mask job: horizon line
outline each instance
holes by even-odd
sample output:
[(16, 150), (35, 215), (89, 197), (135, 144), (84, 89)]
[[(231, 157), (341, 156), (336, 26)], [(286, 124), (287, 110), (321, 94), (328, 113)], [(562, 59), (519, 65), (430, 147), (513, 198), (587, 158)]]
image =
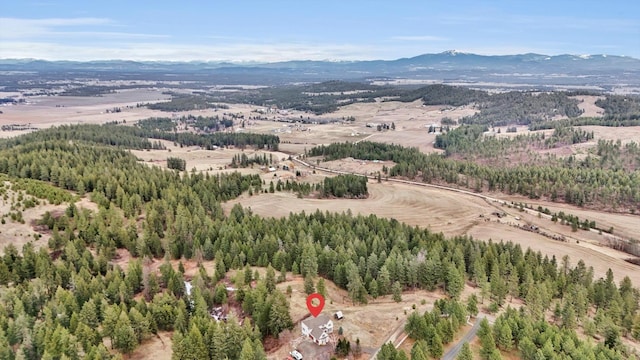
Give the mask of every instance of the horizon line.
[(578, 54), (568, 53), (548, 54), (532, 52), (520, 53), (496, 54), (486, 54), (453, 50), (446, 50), (446, 51), (430, 53), (422, 53), (414, 56), (391, 58), (386, 59), (382, 58), (349, 60), (325, 58), (327, 59), (306, 59), (302, 58), (273, 61), (249, 60), (215, 59), (208, 59), (196, 58), (188, 60), (175, 60), (153, 59), (138, 60), (127, 58), (98, 58), (89, 60), (61, 59), (54, 60), (45, 58), (39, 58), (27, 57), (23, 58), (13, 57), (0, 57), (0, 61), (35, 61), (58, 62), (74, 62), (79, 63), (102, 62), (114, 62), (118, 61), (137, 62), (142, 63), (146, 62), (167, 63), (195, 63), (193, 62), (216, 63), (249, 64), (259, 65), (262, 64), (272, 64), (288, 62), (323, 62), (346, 63), (377, 61), (394, 61), (414, 58), (427, 55), (442, 55), (451, 54), (452, 56), (461, 55), (470, 55), (486, 57), (498, 57), (517, 56), (532, 55), (552, 57), (571, 56), (586, 59), (593, 57), (619, 57), (640, 60), (639, 58), (633, 56), (625, 55), (601, 53), (595, 54)]

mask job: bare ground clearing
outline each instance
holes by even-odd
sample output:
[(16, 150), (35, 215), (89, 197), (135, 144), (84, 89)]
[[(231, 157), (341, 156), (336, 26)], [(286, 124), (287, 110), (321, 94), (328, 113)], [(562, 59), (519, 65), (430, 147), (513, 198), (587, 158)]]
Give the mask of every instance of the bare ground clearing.
[(243, 150), (238, 148), (220, 148), (213, 150), (207, 150), (198, 146), (177, 146), (172, 142), (163, 140), (149, 139), (152, 141), (160, 141), (166, 148), (166, 150), (130, 150), (137, 158), (150, 165), (155, 165), (166, 169), (166, 161), (168, 157), (177, 157), (186, 161), (186, 170), (190, 171), (194, 168), (198, 171), (205, 171), (213, 173), (221, 171), (230, 172), (236, 171), (246, 174), (251, 174), (260, 173), (260, 165), (256, 165), (246, 168), (233, 168), (229, 166), (232, 160), (235, 155), (244, 154), (251, 159), (256, 155), (260, 156), (265, 155), (269, 158), (272, 158), (274, 166), (278, 166), (287, 162), (289, 155), (282, 152), (247, 149)]
[(599, 96), (579, 95), (581, 96), (577, 96), (571, 97), (579, 101), (578, 107), (583, 111), (582, 116), (587, 117), (602, 117), (604, 114), (604, 109), (596, 105), (595, 102), (600, 99), (602, 99), (605, 97)]
[(137, 347), (131, 355), (127, 359), (134, 360), (152, 359), (157, 360), (171, 360), (172, 352), (172, 332), (164, 332), (160, 331), (157, 335), (143, 341), (142, 344)]
[[(440, 124), (442, 118), (447, 117), (457, 120), (462, 117), (474, 114), (476, 110), (469, 106), (453, 108), (448, 106), (423, 106), (420, 101), (405, 103), (392, 101), (386, 102), (378, 102), (372, 103), (360, 103), (344, 106), (334, 113), (324, 114), (313, 118), (339, 120), (350, 117), (356, 117), (354, 122), (344, 122), (340, 121), (329, 124), (307, 124), (299, 126), (281, 122), (260, 120), (251, 122), (246, 130), (264, 133), (273, 133), (281, 138), (281, 150), (293, 153), (303, 153), (305, 148), (309, 149), (313, 146), (337, 142), (356, 141), (366, 138), (378, 142), (402, 144), (406, 146), (417, 147), (426, 152), (434, 152), (433, 143), (436, 134), (428, 134), (428, 127), (433, 124)], [(378, 131), (375, 127), (367, 127), (367, 124), (384, 124), (395, 124), (396, 131)], [(308, 114), (292, 111), (288, 116), (293, 119), (302, 116), (306, 118)]]
[[(6, 189), (7, 200), (0, 196), (0, 217), (3, 217), (5, 223), (0, 225), (0, 254), (3, 253), (6, 245), (13, 244), (20, 252), (25, 243), (31, 242), (36, 249), (48, 245), (48, 241), (51, 236), (50, 231), (40, 231), (35, 229), (34, 225), (46, 212), (57, 213), (63, 213), (69, 204), (65, 203), (58, 205), (50, 204), (45, 200), (41, 199), (37, 199), (40, 204), (34, 207), (25, 209), (21, 206), (12, 211), (11, 207), (16, 203), (11, 199), (18, 198), (19, 193), (23, 193), (24, 199), (32, 198), (36, 199), (34, 196), (28, 195), (23, 191), (15, 192), (17, 191)], [(93, 211), (97, 211), (97, 205), (86, 198), (82, 198), (75, 204), (80, 208), (85, 208)], [(21, 210), (24, 223), (12, 220), (8, 214), (17, 212), (17, 210)], [(33, 236), (39, 234), (38, 240)]]

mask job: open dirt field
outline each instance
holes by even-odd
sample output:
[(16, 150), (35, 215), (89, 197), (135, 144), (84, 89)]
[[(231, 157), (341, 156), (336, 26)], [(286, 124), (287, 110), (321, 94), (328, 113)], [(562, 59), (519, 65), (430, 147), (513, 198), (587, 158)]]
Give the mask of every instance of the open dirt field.
[(594, 96), (582, 95), (573, 97), (572, 98), (576, 99), (580, 102), (578, 106), (583, 112), (582, 116), (587, 117), (600, 117), (604, 115), (604, 110), (596, 105), (595, 102), (600, 99), (604, 98), (600, 96)]
[[(334, 114), (341, 116), (354, 116), (356, 119), (355, 123), (360, 125), (371, 131), (371, 135), (367, 140), (386, 143), (402, 144), (403, 146), (416, 147), (425, 152), (440, 151), (433, 148), (433, 143), (436, 135), (427, 133), (429, 126), (434, 124), (439, 126), (444, 116), (456, 120), (463, 117), (472, 115), (478, 111), (468, 106), (455, 107), (445, 106), (425, 106), (418, 100), (410, 103), (404, 103), (395, 101), (357, 104), (353, 104), (342, 108)], [(373, 128), (366, 128), (367, 123), (389, 124), (395, 123), (395, 130), (378, 132)]]
[(274, 166), (278, 166), (284, 164), (289, 164), (288, 160), (289, 155), (282, 152), (267, 151), (248, 149), (244, 150), (231, 148), (219, 148), (215, 150), (207, 150), (198, 146), (186, 146), (184, 147), (176, 146), (170, 141), (151, 139), (153, 141), (160, 141), (166, 148), (166, 150), (131, 150), (131, 153), (146, 164), (158, 166), (166, 169), (166, 161), (168, 157), (177, 157), (186, 160), (186, 170), (190, 171), (194, 168), (198, 171), (204, 171), (213, 173), (221, 171), (236, 171), (246, 174), (253, 174), (261, 172), (259, 164), (248, 168), (231, 168), (230, 165), (234, 156), (240, 154), (244, 154), (251, 159), (256, 155), (261, 156), (265, 154), (273, 159)]
[(222, 205), (225, 210), (230, 210), (235, 203), (240, 203), (244, 206), (251, 208), (254, 213), (265, 216), (277, 217), (286, 216), (291, 212), (296, 213), (303, 211), (312, 212), (316, 210), (336, 212), (345, 212), (349, 210), (354, 214), (360, 214), (367, 215), (374, 214), (381, 217), (394, 218), (399, 221), (428, 228), (435, 232), (442, 231), (449, 235), (463, 235), (476, 222), (480, 222), (479, 215), (483, 213), (486, 217), (495, 209), (487, 204), (484, 200), (469, 196), (462, 196), (455, 193), (402, 184), (388, 183), (377, 184), (370, 181), (368, 185), (370, 196), (366, 199), (298, 199), (295, 194), (283, 192), (249, 197), (245, 196)]
[[(161, 94), (161, 90), (143, 89), (135, 89), (131, 90), (123, 90), (101, 96), (84, 97), (70, 96), (40, 96), (28, 97), (26, 103), (17, 105), (1, 107), (4, 114), (0, 114), (0, 125), (17, 124), (27, 125), (31, 123), (31, 127), (39, 129), (66, 124), (82, 124), (86, 123), (99, 124), (108, 122), (125, 120), (129, 122), (154, 116), (170, 116), (170, 113), (162, 113), (158, 111), (150, 110), (145, 107), (136, 108), (136, 104), (143, 102), (154, 102), (160, 100), (168, 99), (168, 95)], [(16, 136), (32, 130), (23, 131), (0, 131), (0, 137), (7, 137)], [(106, 112), (116, 107), (120, 108), (122, 112)]]
[[(435, 151), (432, 144), (435, 139), (435, 134), (429, 134), (428, 129), (431, 124), (439, 125), (443, 117), (448, 117), (455, 120), (474, 114), (476, 110), (466, 106), (454, 108), (445, 106), (423, 106), (420, 101), (406, 103), (392, 101), (388, 102), (361, 103), (345, 106), (333, 113), (312, 117), (320, 120), (325, 119), (338, 120), (354, 116), (355, 122), (344, 122), (340, 121), (329, 124), (313, 124), (297, 125), (269, 120), (251, 120), (246, 130), (264, 133), (272, 133), (280, 137), (281, 141), (280, 149), (292, 153), (301, 153), (313, 146), (337, 142), (354, 141), (365, 139), (378, 142), (402, 144), (406, 146), (417, 147), (426, 153)], [(378, 131), (375, 126), (367, 128), (367, 124), (389, 124), (395, 123), (396, 130)], [(292, 111), (286, 117), (291, 118), (306, 117), (310, 115), (300, 112)], [(228, 112), (247, 111), (238, 105), (232, 105)]]

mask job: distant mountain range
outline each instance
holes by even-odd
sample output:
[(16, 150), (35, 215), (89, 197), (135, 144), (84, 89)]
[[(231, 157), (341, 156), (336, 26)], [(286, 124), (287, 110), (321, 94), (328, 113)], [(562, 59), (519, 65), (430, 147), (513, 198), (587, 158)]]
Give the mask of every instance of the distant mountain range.
[(640, 86), (640, 59), (621, 56), (599, 55), (562, 55), (552, 56), (532, 54), (489, 56), (452, 51), (436, 54), (428, 54), (394, 60), (352, 61), (292, 61), (269, 63), (240, 63), (195, 61), (189, 62), (137, 61), (117, 60), (80, 62), (74, 61), (51, 61), (28, 59), (0, 59), (0, 75), (5, 76), (20, 74), (26, 77), (32, 75), (60, 77), (76, 77), (91, 76), (101, 78), (174, 80), (201, 81), (214, 84), (277, 84), (331, 80), (385, 80), (403, 79), (476, 84), (493, 83), (569, 86), (594, 86), (607, 88), (618, 86), (635, 87)]

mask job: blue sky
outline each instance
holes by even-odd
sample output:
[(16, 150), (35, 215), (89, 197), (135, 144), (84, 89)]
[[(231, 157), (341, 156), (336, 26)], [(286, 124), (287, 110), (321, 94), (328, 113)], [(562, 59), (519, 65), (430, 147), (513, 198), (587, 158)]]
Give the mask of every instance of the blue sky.
[(147, 1), (141, 0), (77, 1), (21, 0), (4, 2), (0, 15), (0, 58), (36, 58), (54, 60), (81, 60), (116, 59), (178, 61), (193, 60), (254, 61), (310, 60), (352, 60), (393, 59), (452, 50), (485, 54), (514, 54), (532, 52), (546, 54), (599, 54), (622, 55), (640, 58), (640, 0), (609, 0), (465, 1), (452, 0), (444, 1), (375, 0), (271, 1), (214, 0), (206, 1)]

